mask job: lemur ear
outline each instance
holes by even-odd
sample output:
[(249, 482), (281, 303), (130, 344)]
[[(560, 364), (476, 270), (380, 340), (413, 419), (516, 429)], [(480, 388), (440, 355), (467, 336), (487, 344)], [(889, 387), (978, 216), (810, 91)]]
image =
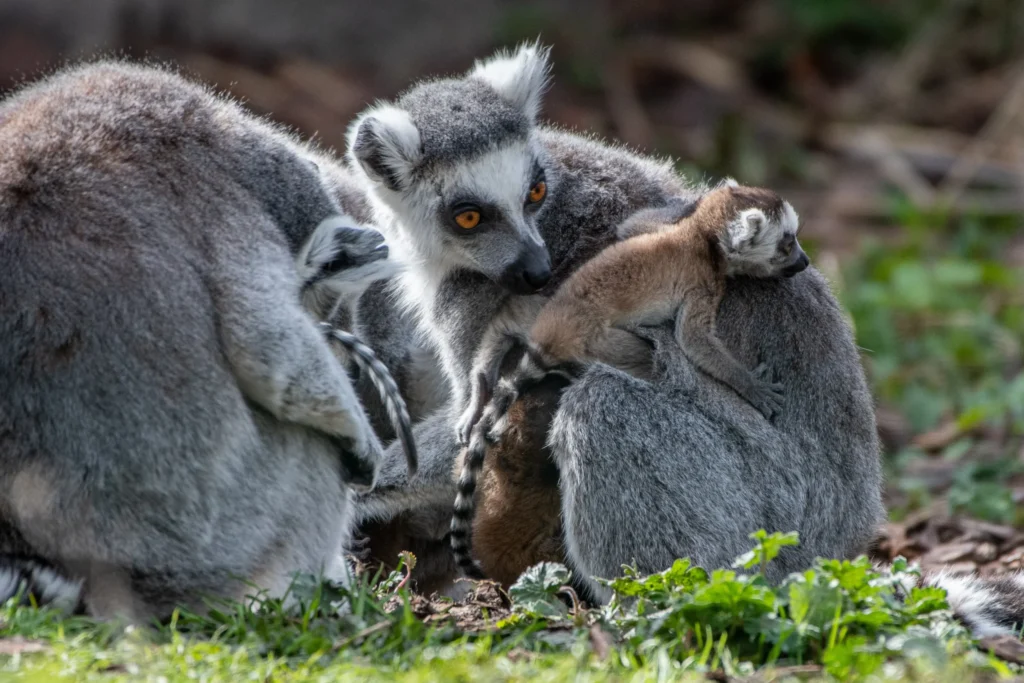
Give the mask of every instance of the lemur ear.
[(413, 170), (421, 156), (421, 144), (419, 132), (406, 111), (390, 105), (378, 105), (364, 112), (350, 125), (347, 135), (348, 156), (361, 168), (371, 180), (382, 184), (390, 190), (397, 191), (408, 186)]
[(549, 82), (550, 72), (549, 60), (550, 48), (540, 46), (538, 42), (520, 45), (513, 54), (503, 50), (486, 60), (478, 60), (468, 76), (483, 80), (514, 106), (522, 110), (531, 122), (535, 121), (539, 113), (543, 94)]
[(734, 178), (730, 177), (726, 177), (720, 182), (719, 187), (726, 188), (737, 188), (741, 186)]
[(727, 242), (725, 246), (727, 251), (741, 251), (751, 244), (768, 224), (768, 219), (762, 210), (758, 208), (750, 208), (741, 212), (739, 216), (727, 226)]

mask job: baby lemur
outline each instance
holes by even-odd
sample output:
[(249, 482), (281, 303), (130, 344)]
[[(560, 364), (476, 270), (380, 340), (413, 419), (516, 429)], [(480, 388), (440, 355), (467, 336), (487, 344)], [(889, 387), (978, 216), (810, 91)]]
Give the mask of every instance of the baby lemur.
[(725, 278), (734, 274), (758, 277), (792, 276), (804, 270), (810, 262), (797, 241), (798, 217), (788, 202), (770, 190), (740, 186), (731, 180), (691, 204), (644, 210), (633, 216), (619, 229), (624, 241), (611, 245), (581, 267), (542, 309), (529, 334), (533, 352), (525, 357), (524, 364), (540, 363), (543, 370), (570, 361), (592, 360), (603, 353), (610, 327), (631, 324), (656, 324), (674, 317), (677, 342), (697, 367), (729, 386), (769, 419), (781, 411), (781, 385), (762, 381), (765, 365), (751, 373), (732, 356), (715, 334), (716, 314), (725, 290)]
[[(630, 363), (621, 360), (630, 351), (619, 343), (621, 332), (616, 327), (637, 323), (653, 324), (676, 317), (676, 337), (685, 353), (703, 371), (728, 385), (769, 419), (781, 410), (781, 386), (760, 380), (767, 370), (762, 365), (752, 373), (740, 365), (715, 335), (715, 316), (723, 294), (727, 275), (763, 277), (795, 275), (810, 264), (797, 240), (798, 218), (790, 204), (769, 190), (741, 186), (729, 179), (695, 203), (677, 200), (665, 206), (640, 210), (623, 223), (617, 231), (621, 241), (606, 248), (577, 271), (544, 306), (529, 332), (533, 352), (524, 357), (524, 372), (535, 375), (572, 360), (615, 359), (619, 369), (629, 369)], [(499, 365), (511, 346), (510, 336), (496, 331), (484, 344), (485, 371), (476, 381), (470, 405), (460, 427), (460, 437), (465, 444), (490, 395)]]
[(474, 429), (464, 454), (452, 524), (452, 547), (458, 564), (468, 576), (483, 575), (470, 554), (476, 484), (489, 442), (500, 438), (505, 409), (516, 397), (521, 386), (556, 369), (606, 356), (614, 342), (612, 326), (634, 323), (655, 324), (676, 316), (676, 340), (695, 365), (731, 387), (769, 419), (782, 410), (781, 385), (764, 381), (765, 365), (750, 373), (728, 351), (715, 334), (715, 318), (728, 275), (764, 277), (796, 275), (810, 264), (797, 239), (798, 219), (792, 207), (773, 191), (740, 186), (730, 179), (695, 202), (681, 202), (637, 212), (618, 229), (623, 240), (606, 248), (572, 275), (541, 310), (530, 332), (529, 347), (516, 374), (506, 380), (492, 400), (486, 372), (478, 375), (476, 395), (492, 401)]

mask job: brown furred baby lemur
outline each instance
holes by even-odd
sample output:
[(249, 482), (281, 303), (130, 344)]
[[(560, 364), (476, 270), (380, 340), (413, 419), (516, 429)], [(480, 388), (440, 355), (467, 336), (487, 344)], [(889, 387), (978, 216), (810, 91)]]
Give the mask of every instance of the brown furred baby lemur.
[[(537, 363), (543, 370), (567, 362), (592, 360), (607, 338), (609, 328), (632, 324), (656, 324), (675, 317), (676, 338), (685, 353), (697, 367), (729, 386), (769, 419), (782, 410), (781, 385), (762, 381), (767, 369), (762, 365), (752, 372), (738, 362), (715, 335), (715, 320), (729, 275), (760, 277), (791, 276), (804, 270), (810, 262), (797, 241), (798, 217), (788, 202), (770, 190), (741, 186), (730, 180), (702, 197), (695, 206), (646, 209), (633, 216), (619, 229), (625, 240), (611, 245), (581, 267), (543, 308), (530, 331), (531, 352), (523, 364)], [(670, 223), (664, 219), (674, 212), (690, 212)]]
[(681, 203), (639, 211), (619, 228), (620, 242), (613, 244), (586, 263), (563, 284), (539, 314), (531, 330), (526, 352), (515, 374), (501, 381), (497, 393), (484, 386), (476, 393), (484, 398), (495, 394), (476, 425), (463, 455), (451, 530), (453, 551), (460, 568), (469, 576), (484, 575), (470, 555), (476, 483), (490, 441), (501, 437), (505, 412), (522, 387), (553, 372), (574, 375), (577, 363), (600, 359), (615, 342), (616, 327), (634, 324), (656, 324), (675, 317), (676, 338), (688, 358), (700, 369), (731, 387), (769, 420), (782, 410), (782, 385), (764, 380), (770, 371), (764, 364), (750, 372), (727, 350), (715, 332), (716, 315), (729, 276), (788, 277), (803, 271), (810, 263), (797, 240), (798, 218), (791, 205), (771, 190), (741, 186), (730, 179), (692, 204)]

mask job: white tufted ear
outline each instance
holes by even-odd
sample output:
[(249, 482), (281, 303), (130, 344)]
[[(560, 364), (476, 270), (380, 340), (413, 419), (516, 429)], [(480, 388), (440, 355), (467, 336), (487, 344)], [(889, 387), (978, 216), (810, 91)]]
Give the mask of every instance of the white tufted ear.
[(413, 170), (421, 155), (421, 144), (419, 132), (407, 112), (392, 105), (384, 104), (374, 106), (360, 114), (349, 127), (347, 135), (348, 155), (370, 179), (394, 191), (407, 187)]
[(730, 177), (725, 177), (719, 184), (719, 188), (737, 188), (741, 186), (734, 178)]
[(742, 211), (738, 217), (728, 225), (727, 229), (730, 251), (740, 251), (747, 247), (768, 223), (767, 217), (760, 209), (752, 208)]
[(505, 99), (524, 112), (530, 121), (535, 121), (540, 111), (541, 100), (549, 81), (550, 71), (549, 60), (550, 48), (542, 47), (537, 43), (527, 43), (518, 47), (514, 53), (502, 50), (486, 60), (478, 60), (468, 75), (485, 81)]

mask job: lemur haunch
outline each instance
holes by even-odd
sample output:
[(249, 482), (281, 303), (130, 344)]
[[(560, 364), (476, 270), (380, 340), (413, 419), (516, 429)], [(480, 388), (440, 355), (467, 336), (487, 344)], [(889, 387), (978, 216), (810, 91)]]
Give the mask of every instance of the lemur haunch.
[[(728, 385), (770, 419), (781, 407), (780, 386), (763, 382), (739, 363), (715, 336), (715, 318), (729, 275), (767, 277), (792, 276), (804, 270), (809, 263), (796, 238), (798, 221), (793, 208), (773, 191), (744, 187), (730, 181), (703, 196), (696, 204), (679, 202), (672, 206), (641, 210), (619, 229), (627, 239), (611, 245), (583, 265), (563, 284), (536, 317), (519, 371), (503, 381), (503, 395), (488, 406), (488, 421), (471, 436), (460, 475), (451, 528), (453, 550), (457, 564), (475, 574), (470, 553), (476, 484), (489, 441), (500, 441), (502, 431), (495, 428), (501, 421), (505, 405), (515, 396), (523, 381), (543, 376), (556, 366), (601, 358), (610, 326), (632, 323), (658, 324), (675, 317), (676, 340), (696, 366)], [(483, 385), (476, 396), (492, 396), (493, 390)], [(482, 385), (495, 371), (477, 377)]]
[[(561, 524), (557, 467), (546, 444), (548, 429), (562, 392), (569, 381), (563, 376), (552, 373), (541, 378), (526, 391), (510, 399), (499, 434), (484, 433), (494, 425), (490, 412), (478, 425), (456, 466), (460, 469), (459, 490), (451, 531), (451, 543), (456, 565), (470, 578), (488, 578), (498, 581), (507, 588), (529, 567), (543, 561), (566, 563)], [(487, 466), (468, 483), (466, 479), (470, 458)], [(461, 507), (461, 502), (468, 502), (470, 507)]]
[[(7, 587), (30, 583), (44, 596), (77, 594), (91, 615), (145, 620), (168, 616), (175, 607), (203, 608), (203, 596), (244, 597), (251, 582), (277, 596), (285, 593), (295, 572), (321, 573), (340, 582), (349, 580), (342, 553), (350, 537), (353, 488), (370, 489), (378, 475), (383, 450), (338, 358), (306, 308), (296, 258), (320, 224), (346, 212), (318, 167), (324, 157), (228, 100), (167, 70), (120, 63), (95, 63), (58, 73), (18, 92), (0, 104), (0, 365), (0, 581)], [(357, 232), (340, 235), (346, 253), (366, 262), (359, 275), (341, 267), (316, 286), (364, 286), (378, 277), (381, 263)], [(63, 589), (41, 584), (63, 576)]]

